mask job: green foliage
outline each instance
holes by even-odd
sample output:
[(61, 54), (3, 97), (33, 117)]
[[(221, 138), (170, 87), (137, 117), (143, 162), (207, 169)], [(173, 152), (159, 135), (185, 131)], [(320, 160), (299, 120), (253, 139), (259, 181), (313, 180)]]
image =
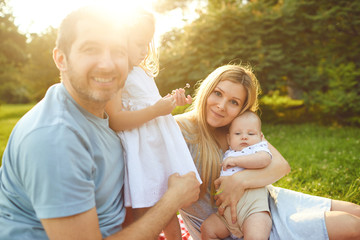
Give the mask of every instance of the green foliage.
[(342, 64), (335, 66), (325, 62), (323, 66), (319, 69), (318, 74), (319, 79), (326, 79), (328, 82), (328, 86), (323, 89), (309, 93), (309, 102), (313, 105), (317, 106), (323, 115), (323, 121), (326, 123), (331, 123), (335, 122), (343, 124), (351, 124), (360, 126), (360, 71), (355, 63)]
[(24, 82), (28, 86), (31, 98), (31, 101), (38, 101), (43, 98), (46, 91), (49, 87), (55, 83), (59, 82), (59, 72), (52, 58), (52, 51), (55, 45), (56, 38), (57, 34), (57, 30), (53, 28), (48, 28), (47, 31), (41, 34), (32, 34), (31, 40), (28, 44), (27, 52), (30, 60), (24, 69)]
[(21, 86), (22, 72), (22, 68), (26, 61), (26, 37), (18, 33), (18, 29), (14, 24), (12, 15), (7, 13), (5, 6), (6, 1), (0, 1), (0, 8), (1, 9), (0, 16), (0, 37), (1, 41), (0, 48), (0, 102), (16, 103), (17, 102), (24, 102), (28, 101), (27, 94), (27, 89), (25, 86)]
[(52, 50), (55, 45), (56, 29), (49, 28), (45, 33), (39, 34), (32, 34), (30, 39), (27, 39), (25, 35), (19, 33), (17, 27), (14, 23), (14, 19), (9, 9), (7, 8), (6, 1), (0, 1), (0, 36), (1, 40), (0, 49), (0, 102), (9, 103), (23, 103), (40, 100), (49, 86), (59, 81), (59, 74), (52, 60)]
[(281, 96), (277, 90), (266, 95), (260, 99), (260, 109), (259, 114), (263, 122), (270, 123), (268, 122), (275, 123), (292, 123), (307, 122), (310, 120), (314, 121), (315, 120), (313, 115), (309, 113), (304, 104), (304, 100), (296, 100), (292, 99), (288, 96)]
[(181, 114), (185, 112), (186, 112), (187, 108), (191, 105), (189, 103), (188, 105), (180, 106), (175, 107), (175, 108), (172, 112), (171, 114), (174, 115)]

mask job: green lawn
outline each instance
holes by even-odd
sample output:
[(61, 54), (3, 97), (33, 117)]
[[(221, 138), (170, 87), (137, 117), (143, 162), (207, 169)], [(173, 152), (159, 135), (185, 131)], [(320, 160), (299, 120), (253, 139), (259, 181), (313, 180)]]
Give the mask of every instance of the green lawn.
[[(327, 197), (349, 201), (360, 204), (360, 128), (350, 127), (328, 127), (311, 124), (285, 125), (272, 125), (263, 123), (263, 131), (268, 141), (274, 145), (283, 155), (288, 161), (292, 169), (291, 173), (278, 181), (275, 185), (306, 193)], [(0, 155), (2, 156), (8, 138), (12, 129), (20, 117), (30, 109), (33, 105), (30, 104), (26, 105), (0, 105)]]
[(17, 122), (27, 111), (31, 109), (31, 107), (35, 104), (18, 104), (14, 105), (10, 104), (4, 104), (0, 105), (0, 154), (1, 158), (0, 160), (0, 164), (1, 166), (1, 162), (2, 156), (6, 146), (8, 138), (13, 128)]
[(311, 194), (349, 201), (360, 204), (360, 128), (346, 127), (338, 128), (320, 126), (312, 124), (292, 125), (269, 125), (263, 124), (263, 131), (268, 141), (274, 145), (282, 154), (289, 163), (292, 169), (290, 173), (275, 184), (275, 185)]

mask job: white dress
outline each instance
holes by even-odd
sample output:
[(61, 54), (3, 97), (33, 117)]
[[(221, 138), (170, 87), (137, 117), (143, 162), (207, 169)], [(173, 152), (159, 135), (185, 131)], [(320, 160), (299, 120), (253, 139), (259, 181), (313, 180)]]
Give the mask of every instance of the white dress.
[[(194, 170), (200, 183), (201, 181), (193, 160), (179, 127), (171, 114), (168, 115), (158, 117), (148, 122), (137, 128), (127, 131), (117, 132), (122, 141), (125, 152), (126, 169), (124, 189), (125, 199), (125, 206), (130, 206), (137, 208), (151, 207), (160, 199), (167, 189), (168, 176), (176, 172), (182, 175)], [(127, 111), (132, 111), (142, 109), (152, 105), (161, 99), (158, 89), (153, 78), (149, 77), (141, 67), (134, 67), (128, 76), (122, 94), (122, 99), (123, 109)]]

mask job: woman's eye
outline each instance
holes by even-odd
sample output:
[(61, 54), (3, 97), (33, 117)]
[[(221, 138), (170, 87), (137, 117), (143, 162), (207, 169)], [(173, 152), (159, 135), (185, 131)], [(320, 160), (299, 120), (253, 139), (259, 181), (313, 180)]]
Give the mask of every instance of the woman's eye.
[(235, 105), (239, 105), (239, 103), (237, 101), (233, 100), (231, 100), (231, 103)]
[(217, 91), (214, 91), (214, 92), (217, 96), (221, 96), (221, 92)]

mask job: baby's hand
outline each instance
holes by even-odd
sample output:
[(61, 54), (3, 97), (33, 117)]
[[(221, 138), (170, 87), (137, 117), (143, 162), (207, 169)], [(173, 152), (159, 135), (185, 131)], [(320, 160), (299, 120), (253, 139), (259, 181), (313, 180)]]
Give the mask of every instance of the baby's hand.
[(176, 105), (179, 106), (183, 106), (187, 104), (191, 104), (192, 102), (192, 98), (189, 94), (186, 98), (185, 95), (185, 89), (181, 88), (175, 90), (173, 90), (172, 93), (176, 101)]
[(230, 168), (237, 166), (235, 162), (235, 159), (233, 157), (229, 157), (227, 158), (223, 161), (221, 165), (222, 165), (223, 170), (225, 171)]
[(153, 106), (154, 111), (155, 111), (157, 116), (162, 116), (166, 115), (171, 114), (176, 105), (176, 101), (172, 95), (168, 94), (168, 95), (162, 98), (156, 102)]

